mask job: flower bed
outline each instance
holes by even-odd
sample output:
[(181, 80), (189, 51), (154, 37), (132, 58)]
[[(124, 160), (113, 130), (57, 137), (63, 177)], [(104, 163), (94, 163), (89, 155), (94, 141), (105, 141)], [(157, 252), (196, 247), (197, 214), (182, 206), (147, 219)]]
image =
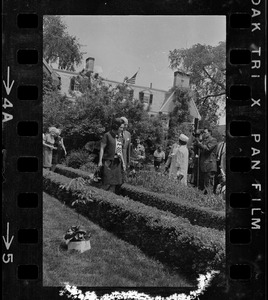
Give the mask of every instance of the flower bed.
[[(224, 212), (219, 211), (215, 211), (209, 208), (201, 207), (193, 204), (193, 202), (187, 202), (177, 197), (167, 194), (162, 194), (149, 191), (144, 188), (130, 185), (126, 183), (122, 185), (121, 190), (123, 196), (127, 196), (133, 200), (139, 201), (147, 205), (155, 207), (159, 209), (171, 212), (176, 215), (185, 218), (189, 220), (191, 224), (205, 227), (214, 228), (220, 230), (225, 230), (225, 216)], [(86, 172), (79, 170), (62, 166), (57, 166), (56, 171), (58, 173), (71, 178), (82, 177), (86, 179), (90, 178), (90, 174)]]
[[(162, 211), (156, 208), (147, 206), (139, 202), (104, 191), (94, 187), (88, 187), (92, 192), (92, 201), (88, 201), (83, 205), (77, 207), (79, 212), (109, 231), (113, 232), (121, 238), (137, 246), (146, 253), (173, 267), (181, 270), (189, 276), (194, 276), (215, 269), (222, 269), (224, 265), (225, 247), (225, 237), (224, 232), (213, 229), (191, 225), (189, 221), (168, 212)], [(61, 187), (71, 180), (59, 174), (44, 170), (43, 173), (43, 183), (44, 191), (48, 193), (69, 205), (74, 201), (79, 191), (72, 188), (68, 190)], [(85, 192), (84, 188), (81, 193)]]

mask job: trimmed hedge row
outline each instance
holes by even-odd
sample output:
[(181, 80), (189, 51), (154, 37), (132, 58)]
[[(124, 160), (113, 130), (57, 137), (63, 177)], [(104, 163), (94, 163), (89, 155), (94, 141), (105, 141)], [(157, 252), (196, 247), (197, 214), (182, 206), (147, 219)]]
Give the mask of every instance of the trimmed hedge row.
[[(86, 204), (81, 205), (76, 208), (78, 212), (86, 216), (107, 230), (113, 232), (121, 238), (137, 246), (146, 253), (154, 257), (167, 264), (175, 269), (179, 269), (190, 277), (205, 273), (209, 270), (223, 269), (225, 253), (225, 239), (224, 232), (212, 229), (191, 225), (189, 221), (168, 212), (162, 211), (156, 208), (147, 206), (139, 202), (134, 201), (94, 187), (88, 187), (93, 193), (92, 197), (93, 201), (86, 201)], [(44, 170), (43, 175), (43, 181), (44, 191), (48, 193), (69, 205), (76, 199), (78, 193), (83, 191), (71, 187), (69, 190), (59, 187), (70, 182), (70, 178)]]
[(147, 205), (155, 207), (162, 210), (169, 211), (178, 216), (180, 216), (189, 220), (191, 224), (221, 230), (225, 230), (225, 216), (223, 212), (214, 211), (209, 209), (210, 208), (198, 207), (191, 203), (187, 203), (183, 201), (177, 197), (170, 195), (165, 194), (161, 194), (149, 191), (141, 187), (133, 186), (129, 184), (123, 184), (121, 188), (121, 192), (123, 196), (127, 196), (134, 200), (141, 202)]
[(76, 169), (62, 165), (58, 164), (56, 167), (55, 172), (70, 178), (74, 178), (81, 177), (85, 179), (90, 179), (92, 175), (88, 172), (83, 171), (79, 169)]
[[(149, 191), (144, 188), (130, 185), (125, 183), (121, 187), (121, 192), (123, 196), (127, 196), (132, 199), (143, 203), (147, 205), (155, 207), (159, 209), (171, 212), (176, 215), (185, 218), (189, 220), (191, 224), (206, 227), (212, 228), (220, 230), (225, 230), (225, 223), (226, 221), (224, 212), (220, 212), (212, 210), (211, 209), (197, 206), (191, 203), (186, 202), (174, 196), (166, 194), (161, 194)], [(58, 173), (71, 178), (79, 177), (80, 176), (84, 178), (90, 178), (89, 173), (79, 170), (62, 166), (57, 166), (56, 171)]]

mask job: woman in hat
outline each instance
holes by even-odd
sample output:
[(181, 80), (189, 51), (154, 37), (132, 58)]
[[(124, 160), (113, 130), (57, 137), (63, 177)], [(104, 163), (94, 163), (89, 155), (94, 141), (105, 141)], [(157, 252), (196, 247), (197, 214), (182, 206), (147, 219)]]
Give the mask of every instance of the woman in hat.
[(50, 169), (52, 166), (52, 156), (53, 150), (54, 150), (58, 149), (54, 146), (55, 142), (55, 137), (59, 134), (59, 130), (55, 127), (51, 127), (48, 129), (48, 133), (43, 134), (43, 167), (47, 169)]
[(105, 133), (102, 139), (100, 148), (99, 161), (98, 166), (103, 168), (102, 174), (102, 178), (103, 188), (110, 191), (115, 192), (117, 188), (121, 186), (123, 182), (123, 172), (126, 168), (123, 156), (122, 147), (123, 142), (122, 137), (122, 132), (124, 128), (124, 122), (120, 118), (116, 118), (112, 123), (111, 130)]

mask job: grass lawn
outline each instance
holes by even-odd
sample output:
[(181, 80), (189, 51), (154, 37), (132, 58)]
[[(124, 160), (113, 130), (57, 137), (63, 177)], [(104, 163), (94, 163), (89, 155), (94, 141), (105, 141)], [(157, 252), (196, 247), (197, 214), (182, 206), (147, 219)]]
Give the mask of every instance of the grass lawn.
[(93, 287), (117, 287), (121, 286), (126, 287), (182, 287), (193, 286), (185, 277), (177, 273), (172, 273), (164, 266), (159, 262), (148, 257), (140, 250), (136, 247), (118, 238), (111, 233), (106, 231), (94, 223), (81, 216), (78, 223), (91, 233), (91, 249), (81, 254), (73, 250), (69, 252), (63, 245), (63, 237), (67, 229), (73, 225), (77, 225), (77, 213), (73, 210), (65, 206), (58, 200), (43, 192), (43, 286), (63, 286), (66, 281), (71, 285)]

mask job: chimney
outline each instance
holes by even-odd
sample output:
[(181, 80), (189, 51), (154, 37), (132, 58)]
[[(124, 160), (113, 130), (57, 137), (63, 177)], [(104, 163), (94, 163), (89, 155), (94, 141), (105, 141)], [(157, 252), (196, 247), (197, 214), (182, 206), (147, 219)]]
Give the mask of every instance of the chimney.
[(152, 89), (152, 83), (150, 83), (150, 89)]
[(184, 72), (179, 70), (180, 71), (175, 71), (174, 74), (174, 79), (173, 86), (176, 87), (185, 88), (189, 88), (189, 84), (190, 76)]
[(95, 59), (92, 57), (90, 57), (86, 59), (85, 71), (87, 76), (90, 76), (91, 73), (93, 73), (94, 67), (94, 63)]

